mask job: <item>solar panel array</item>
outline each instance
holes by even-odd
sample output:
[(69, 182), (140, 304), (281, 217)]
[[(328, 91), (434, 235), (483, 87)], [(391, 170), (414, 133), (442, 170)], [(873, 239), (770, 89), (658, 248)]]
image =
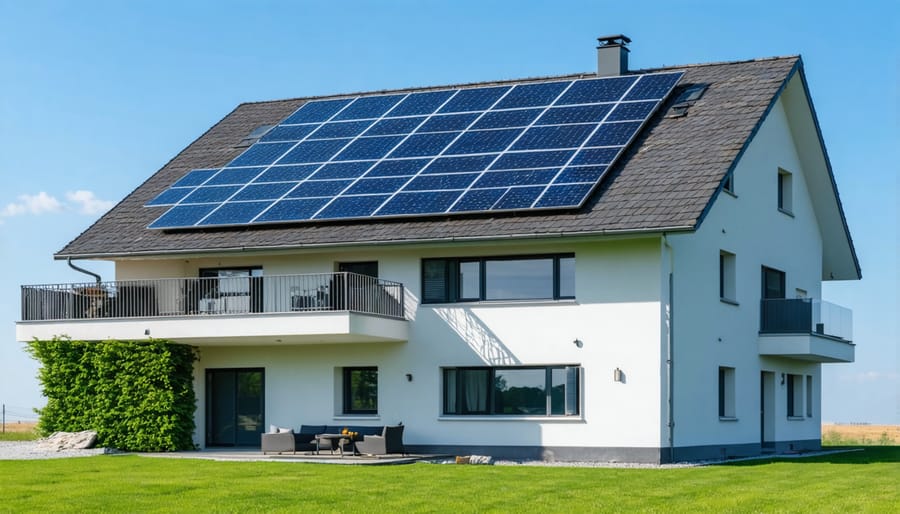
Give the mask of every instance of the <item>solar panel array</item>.
[(171, 207), (148, 227), (164, 229), (383, 217), (418, 216), (581, 207), (603, 176), (680, 79), (681, 72), (546, 82), (396, 94), (371, 95), (307, 102), (223, 168), (192, 170), (146, 205)]

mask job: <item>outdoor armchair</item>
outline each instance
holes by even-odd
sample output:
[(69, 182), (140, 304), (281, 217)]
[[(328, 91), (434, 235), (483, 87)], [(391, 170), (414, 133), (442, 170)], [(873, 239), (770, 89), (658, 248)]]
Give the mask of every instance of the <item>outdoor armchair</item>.
[(365, 435), (362, 441), (356, 442), (356, 449), (361, 454), (374, 455), (397, 454), (404, 454), (405, 452), (402, 441), (403, 425), (397, 426), (385, 426), (381, 435)]

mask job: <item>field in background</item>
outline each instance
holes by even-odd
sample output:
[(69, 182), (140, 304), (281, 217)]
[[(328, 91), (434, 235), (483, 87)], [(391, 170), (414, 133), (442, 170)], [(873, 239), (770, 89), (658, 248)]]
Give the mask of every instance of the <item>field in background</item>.
[(828, 446), (867, 445), (900, 445), (900, 425), (879, 425), (857, 424), (822, 424), (822, 444)]
[(5, 430), (7, 433), (14, 432), (18, 433), (25, 432), (30, 432), (34, 430), (36, 426), (37, 422), (7, 422), (5, 425)]
[(35, 432), (36, 422), (7, 422), (0, 430), (0, 441), (14, 441), (33, 440), (38, 438), (38, 434)]

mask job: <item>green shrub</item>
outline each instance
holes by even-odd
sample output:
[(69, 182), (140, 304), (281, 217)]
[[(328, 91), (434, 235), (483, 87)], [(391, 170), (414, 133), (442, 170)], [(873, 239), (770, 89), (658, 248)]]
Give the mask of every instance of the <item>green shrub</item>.
[(107, 341), (99, 342), (73, 341), (67, 338), (56, 338), (48, 341), (35, 340), (29, 344), (29, 353), (42, 364), (38, 376), (48, 403), (39, 412), (38, 430), (45, 435), (58, 431), (93, 430), (97, 432), (99, 445), (130, 451), (173, 451), (193, 448), (192, 435), (195, 427), (193, 418), (196, 402), (192, 384), (192, 371), (195, 355), (191, 347), (157, 340), (146, 342)]

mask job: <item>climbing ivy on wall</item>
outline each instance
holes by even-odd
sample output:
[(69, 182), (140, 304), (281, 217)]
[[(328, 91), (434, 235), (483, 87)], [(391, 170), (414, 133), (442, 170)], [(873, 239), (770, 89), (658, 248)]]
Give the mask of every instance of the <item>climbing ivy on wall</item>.
[(55, 338), (51, 340), (29, 342), (29, 353), (41, 364), (38, 375), (47, 403), (39, 412), (38, 430), (45, 435), (58, 431), (95, 430), (98, 435), (98, 445), (130, 451), (173, 451), (193, 448), (194, 414), (196, 401), (192, 381), (192, 372), (195, 355), (192, 347), (155, 340), (147, 342), (113, 341), (93, 342), (73, 341), (67, 338)]

